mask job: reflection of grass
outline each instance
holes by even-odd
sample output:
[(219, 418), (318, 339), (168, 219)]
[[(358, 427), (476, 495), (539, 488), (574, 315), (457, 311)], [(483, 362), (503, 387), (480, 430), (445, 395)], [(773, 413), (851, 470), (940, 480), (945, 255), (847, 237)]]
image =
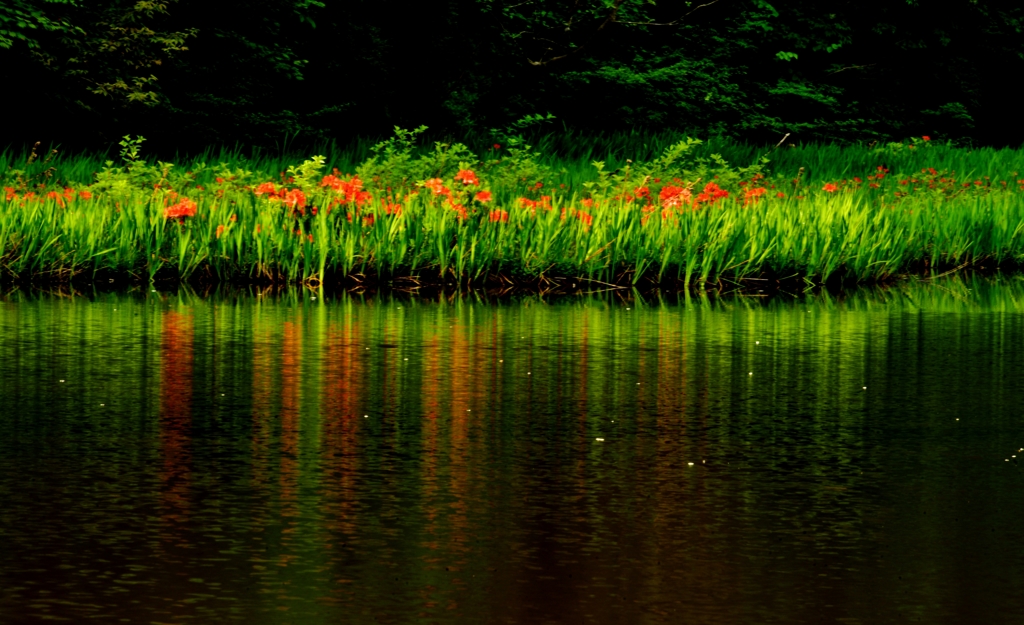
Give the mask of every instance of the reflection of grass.
[[(919, 141), (878, 150), (833, 146), (784, 147), (770, 153), (771, 164), (756, 165), (764, 150), (736, 144), (686, 145), (673, 162), (663, 156), (680, 145), (676, 138), (627, 135), (591, 138), (589, 149), (560, 135), (537, 136), (534, 151), (512, 150), (506, 158), (489, 146), (483, 160), (453, 162), (442, 149), (393, 161), (408, 174), (366, 164), (368, 150), (335, 151), (328, 161), (242, 157), (238, 152), (219, 154), (220, 169), (203, 167), (215, 156), (209, 152), (184, 169), (167, 163), (114, 168), (88, 157), (32, 163), (0, 153), (0, 168), (8, 170), (0, 215), (3, 275), (65, 282), (74, 276), (121, 275), (142, 279), (317, 281), (345, 277), (353, 282), (413, 277), (418, 282), (529, 283), (552, 287), (561, 276), (620, 285), (657, 281), (701, 285), (727, 280), (794, 278), (820, 283), (835, 278), (869, 283), (912, 273), (937, 274), (960, 266), (1017, 264), (1024, 261), (1024, 214), (1018, 177), (1021, 154), (1011, 151), (963, 150)], [(361, 179), (338, 171), (324, 177), (323, 164), (364, 173)], [(621, 161), (627, 148), (640, 152), (636, 163)], [(460, 158), (474, 155), (464, 146), (451, 147)], [(603, 174), (590, 162), (600, 157), (608, 163)], [(727, 162), (756, 164), (745, 170), (732, 169)], [(544, 178), (521, 180), (516, 172), (530, 172)]]

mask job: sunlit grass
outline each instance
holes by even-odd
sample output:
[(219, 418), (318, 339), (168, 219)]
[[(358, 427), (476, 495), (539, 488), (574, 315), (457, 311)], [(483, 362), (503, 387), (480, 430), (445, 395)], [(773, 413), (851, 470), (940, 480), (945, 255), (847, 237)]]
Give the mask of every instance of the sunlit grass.
[[(880, 147), (816, 145), (761, 147), (716, 141), (680, 146), (680, 137), (628, 134), (582, 137), (562, 132), (499, 148), (479, 140), (475, 152), (464, 145), (397, 147), (390, 162), (368, 140), (345, 147), (322, 145), (323, 163), (292, 155), (243, 154), (239, 149), (150, 164), (140, 161), (120, 169), (101, 156), (0, 153), (5, 193), (0, 198), (0, 271), (8, 278), (58, 281), (114, 275), (145, 281), (161, 278), (207, 281), (360, 281), (406, 279), (422, 282), (545, 283), (563, 278), (621, 284), (668, 282), (693, 286), (755, 278), (875, 282), (915, 272), (934, 274), (969, 264), (1006, 265), (1024, 263), (1024, 210), (1019, 173), (1024, 157), (1019, 151), (971, 150), (917, 140)], [(604, 179), (594, 161), (603, 161)]]

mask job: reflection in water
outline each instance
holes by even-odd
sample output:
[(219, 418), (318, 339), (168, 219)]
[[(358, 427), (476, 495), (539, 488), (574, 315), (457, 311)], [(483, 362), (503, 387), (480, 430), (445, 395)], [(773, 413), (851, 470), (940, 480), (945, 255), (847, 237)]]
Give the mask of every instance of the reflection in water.
[(589, 298), (486, 303), (468, 299), (325, 298), (294, 292), (280, 298), (143, 294), (70, 299), (11, 293), (0, 303), (0, 623), (36, 622), (44, 618), (140, 622), (549, 622), (1012, 622), (1024, 611), (1020, 484), (1015, 451), (1024, 446), (1019, 398), (1024, 390), (1024, 284), (946, 280), (853, 294), (767, 302), (743, 297), (675, 302)]

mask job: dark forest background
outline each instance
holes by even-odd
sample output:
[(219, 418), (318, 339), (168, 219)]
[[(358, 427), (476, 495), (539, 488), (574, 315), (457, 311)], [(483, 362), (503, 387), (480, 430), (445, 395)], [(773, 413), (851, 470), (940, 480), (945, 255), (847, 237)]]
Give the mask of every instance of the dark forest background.
[(1024, 68), (1024, 8), (988, 0), (491, 0), (214, 0), (0, 0), (0, 70), (6, 121), (0, 146), (55, 142), (73, 149), (106, 149), (125, 134), (146, 136), (148, 149), (189, 152), (220, 145), (280, 146), (286, 136), (292, 149), (332, 140), (391, 135), (392, 128), (425, 125), (445, 134), (483, 133), (532, 113), (554, 114), (557, 127), (583, 132), (679, 130), (697, 137), (724, 135), (754, 143), (774, 143), (790, 132), (789, 142), (894, 140), (921, 135), (975, 145), (1019, 147), (1024, 141), (1017, 100)]

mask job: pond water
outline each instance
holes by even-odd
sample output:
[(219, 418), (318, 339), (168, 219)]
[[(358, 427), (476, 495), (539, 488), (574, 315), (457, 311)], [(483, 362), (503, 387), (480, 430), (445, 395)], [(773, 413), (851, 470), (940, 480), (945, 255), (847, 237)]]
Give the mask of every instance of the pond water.
[(329, 295), (308, 291), (201, 296), (151, 291), (73, 297), (16, 292), (0, 297), (0, 623), (61, 619), (140, 623), (235, 622), (262, 623), (1019, 623), (1024, 611), (1024, 481), (1016, 457), (1024, 441), (1024, 281), (967, 279), (917, 283), (837, 297), (680, 299), (603, 294), (559, 299)]

